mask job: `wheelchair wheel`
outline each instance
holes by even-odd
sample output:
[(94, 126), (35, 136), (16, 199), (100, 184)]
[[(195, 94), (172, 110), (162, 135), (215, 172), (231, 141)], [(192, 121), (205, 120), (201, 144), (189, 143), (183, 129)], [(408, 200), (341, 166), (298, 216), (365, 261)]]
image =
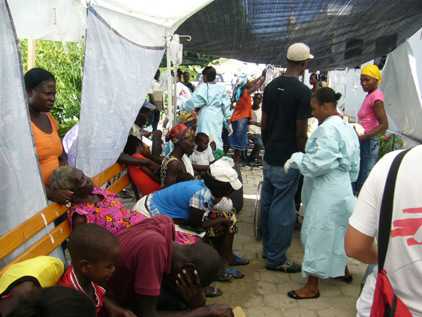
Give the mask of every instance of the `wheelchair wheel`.
[(262, 239), (262, 235), (261, 206), (260, 200), (261, 196), (262, 180), (258, 185), (255, 203), (254, 212), (254, 234), (257, 241), (259, 241)]

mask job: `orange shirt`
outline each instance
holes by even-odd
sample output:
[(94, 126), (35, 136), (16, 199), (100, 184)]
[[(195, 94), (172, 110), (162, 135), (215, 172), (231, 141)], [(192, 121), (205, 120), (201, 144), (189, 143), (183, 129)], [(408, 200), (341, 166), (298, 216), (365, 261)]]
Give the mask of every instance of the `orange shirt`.
[(41, 175), (44, 184), (47, 184), (48, 180), (50, 176), (60, 165), (59, 158), (62, 154), (63, 150), (61, 141), (60, 137), (58, 133), (58, 127), (57, 123), (50, 113), (47, 114), (52, 128), (52, 133), (46, 133), (39, 129), (35, 124), (31, 122), (32, 132), (36, 150), (38, 156)]
[(237, 121), (244, 118), (251, 118), (252, 112), (252, 99), (249, 93), (248, 89), (245, 88), (238, 102), (237, 102), (233, 113), (231, 119), (232, 122)]

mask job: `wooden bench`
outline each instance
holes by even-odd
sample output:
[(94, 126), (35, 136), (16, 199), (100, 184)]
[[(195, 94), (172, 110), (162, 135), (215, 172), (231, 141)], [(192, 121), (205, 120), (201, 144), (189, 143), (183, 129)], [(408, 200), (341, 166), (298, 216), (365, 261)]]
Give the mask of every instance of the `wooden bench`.
[[(58, 218), (68, 211), (65, 206), (54, 203), (37, 213), (13, 229), (12, 229), (0, 237), (0, 261), (11, 254), (21, 246), (27, 242), (39, 232), (55, 221)], [(0, 269), (0, 275), (6, 270), (9, 265), (15, 263), (31, 258), (42, 255), (48, 255), (63, 243), (69, 237), (71, 229), (67, 219), (55, 227), (46, 234), (36, 241), (4, 267)], [(120, 174), (124, 171), (124, 167), (119, 164), (115, 164), (93, 178), (93, 181), (96, 186), (102, 186), (110, 181), (111, 183), (107, 190), (117, 193), (121, 191), (129, 185), (129, 179), (127, 174), (121, 176)]]

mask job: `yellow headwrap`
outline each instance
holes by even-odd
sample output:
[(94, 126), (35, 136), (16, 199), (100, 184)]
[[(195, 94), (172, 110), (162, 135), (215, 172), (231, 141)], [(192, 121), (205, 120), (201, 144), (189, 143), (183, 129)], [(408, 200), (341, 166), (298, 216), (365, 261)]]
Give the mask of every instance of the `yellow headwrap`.
[(11, 284), (24, 277), (32, 277), (36, 279), (42, 288), (53, 286), (57, 283), (64, 271), (64, 264), (60, 259), (49, 256), (40, 256), (11, 265), (0, 277), (0, 294), (4, 293)]
[(361, 75), (365, 75), (370, 77), (373, 78), (377, 79), (379, 83), (381, 82), (382, 78), (381, 72), (378, 67), (378, 66), (373, 64), (369, 64), (369, 65), (364, 66), (361, 71)]

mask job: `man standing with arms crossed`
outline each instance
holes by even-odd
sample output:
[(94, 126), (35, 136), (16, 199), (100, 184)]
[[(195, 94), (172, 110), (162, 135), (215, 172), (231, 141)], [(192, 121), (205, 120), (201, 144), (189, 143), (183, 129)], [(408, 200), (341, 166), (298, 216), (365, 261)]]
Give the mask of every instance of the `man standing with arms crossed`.
[(289, 273), (301, 272), (301, 266), (287, 259), (287, 251), (291, 244), (296, 215), (294, 199), (298, 184), (299, 172), (292, 169), (285, 173), (283, 169), (284, 164), (294, 152), (303, 151), (307, 138), (307, 120), (311, 115), (310, 100), (312, 91), (299, 80), (307, 67), (309, 60), (313, 59), (308, 46), (302, 43), (295, 43), (288, 48), (287, 55), (287, 69), (285, 73), (268, 84), (264, 92), (263, 99), (261, 128), (263, 141), (265, 149), (263, 171), (264, 178), (261, 195), (262, 225), (263, 239), (263, 256), (266, 260), (266, 269)]

